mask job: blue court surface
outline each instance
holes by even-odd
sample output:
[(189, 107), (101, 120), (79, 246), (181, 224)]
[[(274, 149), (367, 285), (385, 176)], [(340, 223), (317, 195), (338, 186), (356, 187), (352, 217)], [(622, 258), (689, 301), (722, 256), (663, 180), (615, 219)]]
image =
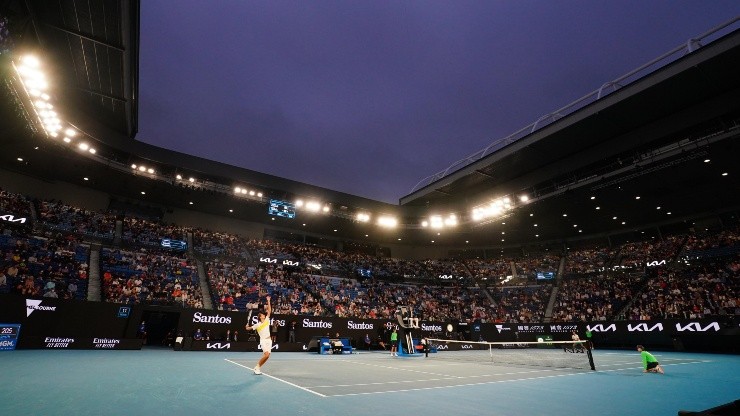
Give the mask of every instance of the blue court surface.
[(391, 357), (386, 353), (367, 352), (334, 356), (305, 353), (274, 353), (263, 369), (264, 375), (254, 375), (252, 369), (260, 353), (179, 352), (163, 349), (146, 349), (142, 351), (73, 351), (19, 350), (0, 353), (0, 415), (299, 415), (380, 415), (395, 414), (424, 415), (676, 415), (679, 410), (702, 410), (740, 399), (740, 356), (667, 352), (654, 352), (666, 371), (665, 375), (642, 373), (639, 353), (630, 351), (593, 351), (597, 371), (559, 369), (533, 366), (501, 366), (489, 362), (451, 361), (429, 357)]

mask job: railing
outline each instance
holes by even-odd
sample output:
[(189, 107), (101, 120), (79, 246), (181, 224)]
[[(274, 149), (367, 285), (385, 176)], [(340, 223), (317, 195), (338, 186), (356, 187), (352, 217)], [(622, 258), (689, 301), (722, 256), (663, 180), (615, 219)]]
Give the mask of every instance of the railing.
[(453, 163), (445, 169), (422, 179), (411, 189), (410, 194), (437, 181), (458, 170), (491, 154), (568, 115), (573, 113), (629, 84), (646, 76), (652, 72), (673, 62), (713, 41), (740, 28), (740, 15), (695, 37), (690, 38), (684, 43), (645, 64), (614, 80), (605, 83), (596, 90), (548, 114), (542, 116), (532, 123), (503, 138), (496, 140), (483, 149)]

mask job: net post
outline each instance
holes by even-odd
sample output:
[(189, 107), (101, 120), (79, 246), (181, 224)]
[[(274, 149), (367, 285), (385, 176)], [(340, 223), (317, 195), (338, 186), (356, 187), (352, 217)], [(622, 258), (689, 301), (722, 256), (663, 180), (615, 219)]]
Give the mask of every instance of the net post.
[(592, 353), (592, 350), (588, 342), (585, 345), (586, 350), (590, 367), (591, 371), (595, 371), (595, 366)]

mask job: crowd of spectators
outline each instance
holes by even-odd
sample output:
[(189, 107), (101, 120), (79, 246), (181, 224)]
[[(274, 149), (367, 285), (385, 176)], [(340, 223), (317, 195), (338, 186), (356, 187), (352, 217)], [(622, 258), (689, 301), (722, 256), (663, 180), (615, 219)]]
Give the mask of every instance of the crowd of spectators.
[(513, 275), (512, 266), (514, 259), (510, 258), (501, 258), (499, 259), (486, 260), (478, 259), (468, 259), (464, 262), (475, 280), (486, 280), (499, 281), (503, 280), (508, 276)]
[(496, 287), (492, 289), (494, 299), (497, 305), (493, 320), (496, 322), (521, 323), (544, 322), (546, 309), (553, 289), (553, 284), (545, 284), (543, 285), (533, 285), (521, 287)]
[(165, 224), (151, 220), (128, 216), (123, 219), (122, 241), (129, 246), (141, 246), (156, 247), (160, 246), (162, 239), (171, 239), (184, 241), (188, 241), (187, 234), (193, 230), (191, 228), (178, 226), (174, 224)]
[(558, 270), (562, 256), (549, 253), (543, 253), (539, 254), (531, 254), (523, 258), (517, 260), (515, 264), (517, 275), (526, 276), (533, 276), (538, 272), (552, 272), (556, 273)]
[(203, 308), (202, 293), (196, 267), (191, 260), (184, 255), (178, 255), (172, 252), (153, 249), (141, 249), (137, 251), (129, 251), (104, 248), (101, 252), (100, 260), (101, 264), (101, 283), (103, 299), (109, 302), (132, 304), (142, 303), (168, 305), (180, 305), (184, 307), (197, 308)]
[(621, 258), (621, 265), (628, 268), (640, 269), (644, 269), (649, 261), (662, 261), (671, 262), (676, 258), (686, 239), (686, 235), (677, 235), (673, 236), (669, 236), (664, 239), (622, 244), (619, 254)]
[(553, 310), (552, 320), (559, 322), (592, 321), (601, 321), (609, 319), (615, 319), (621, 310), (639, 290), (641, 284), (645, 281), (641, 274), (633, 275), (622, 272), (603, 272), (595, 275), (573, 276), (564, 278), (558, 290)]
[(244, 258), (249, 256), (249, 240), (234, 234), (207, 231), (202, 229), (193, 229), (193, 235), (194, 251), (207, 256), (238, 258)]
[(89, 246), (79, 243), (76, 239), (58, 235), (54, 238), (14, 236), (4, 230), (0, 237), (0, 293), (16, 293), (27, 296), (68, 299), (86, 299), (87, 289)]
[(602, 272), (611, 266), (614, 260), (615, 252), (604, 246), (591, 246), (593, 247), (582, 248), (568, 252), (565, 265), (564, 276), (592, 274)]
[[(195, 260), (184, 253), (159, 250), (161, 238), (186, 240), (192, 232), (195, 252), (211, 258), (205, 265), (211, 298), (220, 310), (244, 310), (257, 308), (266, 294), (271, 294), (275, 313), (393, 319), (397, 305), (410, 305), (416, 315), (428, 320), (478, 320), (484, 322), (532, 323), (544, 321), (548, 303), (557, 286), (551, 320), (556, 322), (609, 320), (614, 319), (696, 318), (740, 313), (738, 280), (740, 243), (739, 229), (671, 236), (658, 240), (625, 244), (614, 248), (596, 245), (568, 252), (564, 257), (551, 252), (533, 253), (517, 258), (450, 260), (407, 260), (378, 255), (381, 251), (363, 250), (340, 251), (308, 244), (246, 239), (236, 235), (164, 224), (160, 221), (128, 217), (123, 219), (123, 240), (129, 248), (125, 250), (105, 248), (101, 251), (101, 277), (104, 300), (112, 302), (170, 304), (196, 308), (204, 307)], [(0, 210), (30, 216), (35, 202), (42, 236), (36, 236), (27, 228), (4, 231), (1, 237), (0, 292), (17, 292), (31, 297), (86, 298), (89, 247), (80, 240), (93, 236), (110, 239), (115, 231), (116, 216), (108, 213), (95, 213), (53, 201), (33, 202), (23, 196), (0, 190)], [(562, 261), (565, 273), (545, 283), (534, 278), (535, 272), (558, 272)], [(646, 267), (650, 260), (667, 260), (657, 268)], [(625, 268), (614, 270), (611, 266), (617, 264)], [(507, 280), (512, 274), (522, 279)]]
[(23, 195), (10, 192), (0, 188), (0, 215), (10, 214), (16, 217), (31, 217), (31, 201)]
[(95, 212), (70, 206), (58, 201), (41, 201), (38, 205), (39, 219), (46, 227), (71, 233), (109, 240), (113, 239), (115, 231), (116, 215), (108, 212)]

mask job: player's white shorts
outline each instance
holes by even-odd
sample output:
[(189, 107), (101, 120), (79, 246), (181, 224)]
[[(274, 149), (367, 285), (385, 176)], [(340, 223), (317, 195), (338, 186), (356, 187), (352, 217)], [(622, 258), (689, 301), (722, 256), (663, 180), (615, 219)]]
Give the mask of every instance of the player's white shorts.
[(260, 339), (260, 345), (263, 352), (265, 352), (270, 353), (271, 351), (272, 346), (272, 342), (271, 338), (263, 338), (265, 339)]

